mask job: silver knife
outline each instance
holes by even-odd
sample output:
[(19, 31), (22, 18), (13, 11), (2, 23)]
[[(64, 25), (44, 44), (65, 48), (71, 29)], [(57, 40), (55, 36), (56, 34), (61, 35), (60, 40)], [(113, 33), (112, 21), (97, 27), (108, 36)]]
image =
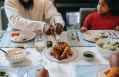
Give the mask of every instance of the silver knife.
[(24, 77), (27, 77), (28, 71), (28, 69), (24, 75)]
[(3, 34), (1, 34), (0, 36), (0, 40), (1, 42), (1, 38), (3, 37)]
[[(57, 44), (58, 48), (59, 46), (59, 45), (55, 37), (55, 40)], [(54, 20), (54, 26), (56, 26), (55, 19)], [(54, 34), (51, 30), (51, 32), (54, 37)]]
[(76, 33), (76, 37), (78, 41), (80, 41), (77, 31), (75, 31)]
[(113, 36), (111, 35), (112, 34), (107, 31), (109, 35), (109, 36), (113, 38)]
[(116, 37), (118, 40), (118, 36), (113, 32), (113, 33)]
[(2, 38), (3, 34), (1, 34), (0, 36), (0, 40)]

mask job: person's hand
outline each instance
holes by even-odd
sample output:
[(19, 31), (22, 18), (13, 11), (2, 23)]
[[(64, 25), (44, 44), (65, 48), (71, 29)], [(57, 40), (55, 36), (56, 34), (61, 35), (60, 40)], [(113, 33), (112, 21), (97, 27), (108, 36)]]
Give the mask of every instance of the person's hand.
[(81, 32), (86, 32), (87, 30), (87, 28), (85, 27), (81, 27), (80, 32), (83, 33)]
[(114, 67), (119, 67), (119, 52), (115, 53), (110, 56), (110, 64), (111, 68)]
[(59, 35), (64, 31), (64, 27), (59, 23), (56, 23), (56, 25), (54, 33)]
[(43, 28), (43, 30), (44, 34), (49, 35), (56, 35), (54, 33), (54, 29), (50, 29), (54, 26), (47, 24), (45, 24)]
[(42, 69), (36, 69), (36, 74), (35, 72), (36, 76), (37, 77), (49, 77), (48, 69), (47, 71), (45, 68), (40, 68)]
[(119, 31), (119, 27), (114, 28), (117, 30), (115, 31)]

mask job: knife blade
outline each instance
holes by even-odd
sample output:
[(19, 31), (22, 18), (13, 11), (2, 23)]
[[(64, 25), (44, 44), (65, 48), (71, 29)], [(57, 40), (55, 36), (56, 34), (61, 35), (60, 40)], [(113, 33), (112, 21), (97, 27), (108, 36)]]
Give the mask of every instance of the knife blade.
[(118, 36), (113, 32), (113, 33), (116, 37), (118, 40)]
[[(54, 27), (56, 27), (55, 18), (54, 20)], [(59, 45), (55, 37), (55, 40), (59, 48)], [(52, 30), (51, 32), (54, 37), (54, 34)], [(55, 34), (55, 36), (56, 36), (56, 35)]]
[(0, 36), (0, 40), (2, 38), (3, 34), (1, 34)]
[(107, 31), (109, 35), (109, 36), (113, 38), (112, 34)]
[(3, 37), (3, 34), (1, 34), (0, 36), (0, 40), (1, 42), (1, 38)]
[[(54, 40), (55, 38), (56, 43), (58, 46), (59, 48), (59, 45), (55, 37)], [(52, 30), (51, 31), (51, 32), (53, 36), (54, 37), (54, 34)]]
[(28, 71), (28, 69), (24, 75), (24, 77), (27, 77)]
[(77, 31), (75, 31), (76, 33), (76, 37), (78, 41), (80, 41)]

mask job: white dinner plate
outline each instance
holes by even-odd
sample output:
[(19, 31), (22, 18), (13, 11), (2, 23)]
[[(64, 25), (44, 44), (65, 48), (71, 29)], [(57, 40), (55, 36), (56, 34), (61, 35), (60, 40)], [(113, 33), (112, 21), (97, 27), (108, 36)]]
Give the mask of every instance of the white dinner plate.
[(86, 35), (94, 35), (92, 36), (96, 37), (99, 31), (93, 30), (87, 30), (87, 31), (81, 34), (81, 37), (85, 40), (89, 41), (90, 42), (97, 42), (94, 40), (92, 41), (85, 38)]
[(10, 74), (10, 76), (8, 77), (19, 77), (16, 73), (11, 70), (5, 69), (0, 69), (0, 71), (5, 71), (5, 72)]
[(16, 31), (12, 33), (20, 33), (20, 36), (27, 37), (28, 39), (24, 41), (17, 41), (13, 40), (11, 34), (9, 36), (10, 40), (14, 42), (25, 42), (33, 39), (34, 37), (35, 39), (36, 33), (32, 31)]
[(104, 74), (104, 72), (110, 69), (112, 69), (108, 66), (106, 67), (104, 67), (98, 70), (96, 74), (96, 77), (100, 77), (98, 75), (98, 73), (103, 74)]
[(47, 58), (52, 61), (59, 62), (65, 62), (70, 61), (76, 58), (78, 53), (77, 52), (74, 48), (71, 48), (72, 55), (70, 56), (66, 59), (61, 60), (57, 60), (57, 59), (52, 57), (50, 54), (52, 52), (51, 49), (52, 48), (48, 48), (45, 52), (45, 54), (46, 58)]

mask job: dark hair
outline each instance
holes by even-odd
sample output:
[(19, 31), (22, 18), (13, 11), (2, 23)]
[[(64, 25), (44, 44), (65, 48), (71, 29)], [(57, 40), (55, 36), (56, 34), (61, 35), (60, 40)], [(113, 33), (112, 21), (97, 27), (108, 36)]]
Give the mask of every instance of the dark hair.
[(32, 0), (27, 1), (29, 2), (24, 2), (23, 0), (19, 0), (20, 4), (24, 7), (25, 11), (28, 11), (33, 8), (34, 4), (34, 1)]
[(111, 14), (114, 15), (118, 15), (119, 17), (119, 0), (105, 0), (105, 3), (106, 1), (109, 7), (110, 9), (111, 7)]

